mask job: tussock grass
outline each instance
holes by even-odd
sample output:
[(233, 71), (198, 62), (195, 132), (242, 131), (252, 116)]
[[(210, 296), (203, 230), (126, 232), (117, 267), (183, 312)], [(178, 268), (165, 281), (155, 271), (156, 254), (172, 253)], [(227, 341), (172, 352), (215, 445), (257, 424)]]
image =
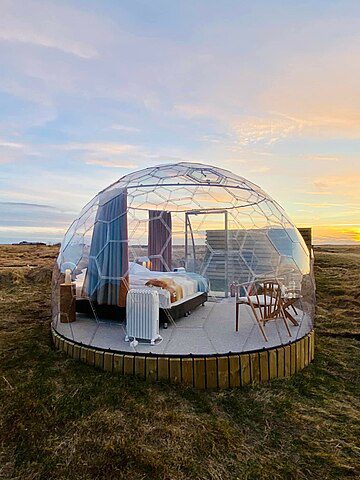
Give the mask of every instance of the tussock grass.
[(49, 331), (50, 311), (50, 286), (48, 280), (55, 252), (49, 247), (22, 247), (23, 261), (19, 256), (18, 247), (0, 247), (0, 280), (8, 269), (17, 281), (1, 281), (0, 343), (1, 351), (0, 376), (0, 478), (13, 479), (175, 479), (328, 479), (359, 478), (359, 344), (356, 336), (359, 331), (359, 309), (360, 249), (321, 249), (316, 252), (316, 270), (318, 290), (317, 347), (315, 363), (286, 382), (278, 380), (266, 385), (212, 393), (164, 384), (147, 384), (142, 380), (108, 374), (78, 363), (52, 348)]

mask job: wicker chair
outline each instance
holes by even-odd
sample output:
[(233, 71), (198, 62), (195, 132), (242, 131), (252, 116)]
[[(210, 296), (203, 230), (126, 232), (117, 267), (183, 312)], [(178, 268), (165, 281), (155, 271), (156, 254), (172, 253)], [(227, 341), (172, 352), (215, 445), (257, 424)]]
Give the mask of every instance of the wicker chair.
[(266, 280), (262, 281), (254, 282), (244, 284), (238, 286), (236, 294), (236, 332), (239, 328), (239, 315), (240, 305), (249, 305), (265, 341), (268, 341), (264, 328), (265, 324), (270, 320), (282, 318), (290, 338), (291, 334), (287, 321), (287, 316), (283, 307), (283, 303), (281, 291), (281, 286), (279, 282), (275, 280)]

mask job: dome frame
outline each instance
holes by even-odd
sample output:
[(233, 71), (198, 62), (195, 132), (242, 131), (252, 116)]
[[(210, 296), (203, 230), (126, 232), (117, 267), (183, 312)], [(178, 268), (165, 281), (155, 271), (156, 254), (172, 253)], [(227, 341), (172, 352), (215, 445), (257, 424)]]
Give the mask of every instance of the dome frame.
[[(53, 330), (58, 335), (62, 335), (70, 341), (83, 343), (91, 347), (148, 355), (221, 355), (231, 352), (248, 352), (278, 347), (297, 341), (309, 335), (313, 327), (315, 292), (312, 255), (298, 230), (280, 205), (255, 184), (224, 169), (209, 165), (182, 162), (151, 167), (128, 174), (101, 191), (85, 206), (66, 232), (53, 274)], [(247, 284), (259, 285), (269, 280), (274, 281), (285, 291), (296, 287), (299, 296), (293, 308), (298, 326), (291, 329), (290, 338), (277, 320), (267, 327), (271, 341), (261, 341), (261, 333), (247, 311), (243, 308), (245, 342), (240, 342), (233, 330), (234, 310), (232, 305), (231, 288), (244, 289)], [(131, 347), (121, 339), (125, 331), (126, 301), (129, 290), (147, 286), (145, 279), (154, 283), (168, 281), (169, 285), (154, 288), (166, 297), (160, 305), (161, 318), (160, 325), (167, 323), (169, 328), (163, 331), (164, 341), (150, 347), (145, 341)], [(66, 270), (70, 270), (74, 295), (75, 322), (61, 322), (61, 288)], [(222, 313), (228, 317), (222, 333), (213, 317)], [(105, 328), (116, 330), (116, 341), (106, 337)], [(193, 323), (188, 321), (190, 310)]]

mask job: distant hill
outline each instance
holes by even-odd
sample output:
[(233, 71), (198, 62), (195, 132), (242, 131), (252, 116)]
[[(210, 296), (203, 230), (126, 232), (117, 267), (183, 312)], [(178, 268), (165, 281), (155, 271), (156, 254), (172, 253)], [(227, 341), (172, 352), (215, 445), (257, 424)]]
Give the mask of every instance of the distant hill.
[(12, 243), (12, 245), (35, 245), (39, 246), (40, 245), (44, 246), (47, 244), (43, 242), (32, 242), (26, 241), (22, 241), (17, 243)]

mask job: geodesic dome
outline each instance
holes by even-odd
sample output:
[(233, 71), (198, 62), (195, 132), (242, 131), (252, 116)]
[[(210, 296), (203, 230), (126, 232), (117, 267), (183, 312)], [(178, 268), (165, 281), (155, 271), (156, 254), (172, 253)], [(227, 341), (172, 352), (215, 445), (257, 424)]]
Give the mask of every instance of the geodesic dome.
[[(125, 319), (121, 311), (125, 306), (129, 289), (146, 286), (149, 281), (173, 282), (168, 294), (164, 295), (162, 308), (167, 322), (174, 327), (167, 344), (168, 352), (197, 353), (198, 349), (215, 353), (261, 348), (255, 340), (260, 332), (249, 322), (245, 344), (228, 331), (228, 338), (217, 331), (215, 320), (209, 323), (205, 314), (185, 326), (177, 317), (187, 315), (190, 310), (176, 311), (175, 306), (186, 304), (186, 299), (192, 300), (193, 309), (196, 295), (214, 311), (215, 305), (223, 305), (222, 311), (233, 317), (235, 313), (230, 306), (231, 290), (255, 281), (276, 280), (284, 291), (290, 288), (300, 293), (296, 309), (299, 315), (299, 327), (293, 333), (295, 339), (311, 331), (314, 308), (314, 286), (311, 264), (311, 254), (299, 232), (281, 207), (259, 187), (244, 178), (217, 167), (186, 162), (151, 167), (126, 175), (95, 196), (82, 210), (64, 236), (53, 277), (53, 326), (61, 333), (75, 339), (77, 326), (61, 326), (59, 320), (59, 285), (64, 279), (65, 270), (70, 270), (74, 284), (77, 306), (77, 322), (81, 323), (82, 341), (106, 348), (114, 348), (113, 337), (97, 339), (99, 325), (118, 321), (120, 325)], [(275, 342), (287, 343), (290, 338), (278, 331)], [(186, 339), (176, 331), (182, 328), (191, 331)], [(117, 333), (119, 340), (124, 332), (121, 328)], [(148, 346), (139, 345), (136, 349), (140, 351)], [(164, 345), (159, 347), (159, 351), (167, 352)], [(119, 343), (119, 351), (125, 345)]]

